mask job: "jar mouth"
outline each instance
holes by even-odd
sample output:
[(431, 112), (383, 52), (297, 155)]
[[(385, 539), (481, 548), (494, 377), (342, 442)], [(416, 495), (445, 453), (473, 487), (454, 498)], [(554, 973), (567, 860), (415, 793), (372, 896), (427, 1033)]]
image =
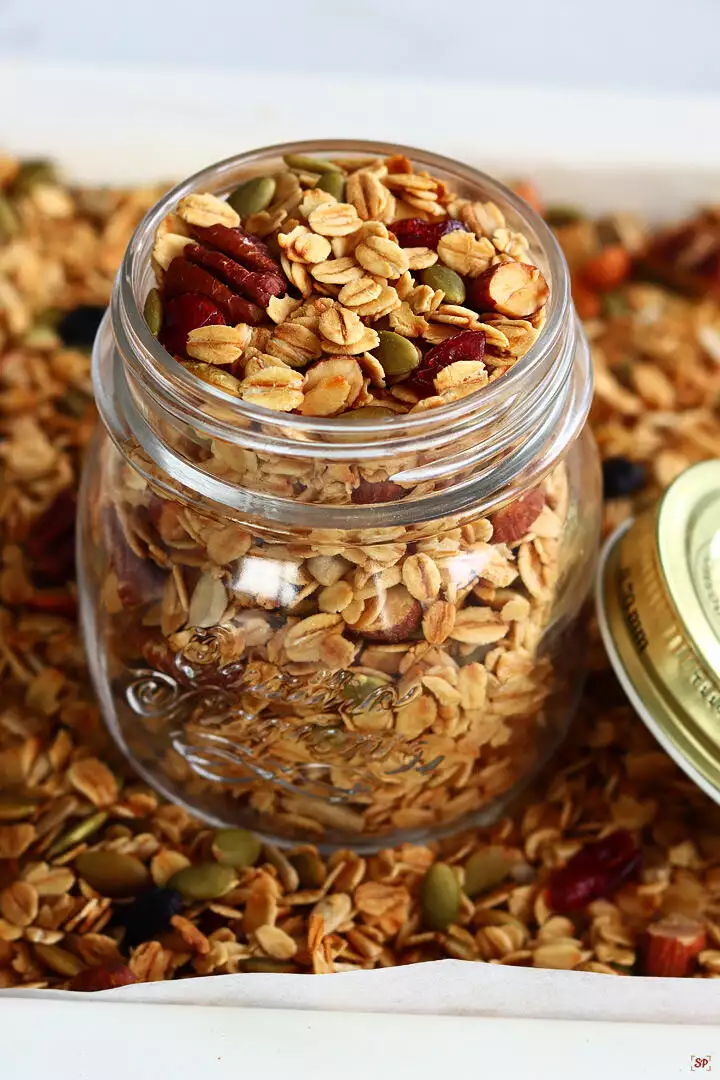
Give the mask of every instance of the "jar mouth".
[[(381, 438), (386, 449), (408, 446), (418, 438), (442, 428), (446, 442), (456, 432), (465, 431), (468, 420), (483, 424), (502, 415), (523, 392), (535, 374), (540, 377), (553, 365), (569, 314), (569, 281), (564, 256), (552, 232), (539, 215), (520, 198), (486, 174), (446, 157), (402, 145), (350, 140), (315, 140), (280, 144), (237, 155), (203, 169), (175, 186), (149, 211), (133, 235), (120, 268), (111, 308), (116, 343), (120, 354), (151, 396), (173, 415), (214, 437), (233, 443), (249, 425), (260, 425), (271, 437), (274, 452), (283, 444), (297, 454), (298, 443), (318, 437), (326, 450), (328, 438), (361, 455)], [(437, 168), (477, 189), (479, 195), (508, 207), (541, 251), (551, 288), (545, 325), (528, 352), (499, 379), (468, 396), (439, 407), (386, 420), (311, 417), (275, 412), (245, 401), (203, 381), (172, 357), (152, 334), (141, 311), (150, 282), (150, 253), (156, 228), (183, 196), (198, 190), (226, 194), (252, 167), (292, 152), (318, 156), (338, 155), (381, 156), (400, 153), (427, 169)]]

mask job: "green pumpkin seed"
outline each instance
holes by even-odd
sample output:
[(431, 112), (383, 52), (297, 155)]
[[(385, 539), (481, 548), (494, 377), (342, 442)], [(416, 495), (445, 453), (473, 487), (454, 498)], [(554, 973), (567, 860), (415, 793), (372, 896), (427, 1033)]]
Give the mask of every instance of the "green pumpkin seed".
[(423, 880), (420, 892), (421, 911), (424, 925), (432, 930), (444, 930), (457, 919), (460, 910), (461, 890), (457, 877), (451, 867), (438, 861), (430, 867)]
[(35, 186), (42, 183), (49, 184), (56, 182), (57, 177), (53, 165), (47, 160), (28, 160), (21, 166), (13, 184), (13, 189), (16, 194), (26, 194)]
[(294, 973), (298, 969), (291, 963), (264, 957), (249, 957), (243, 961), (243, 971), (250, 973)]
[(410, 374), (418, 365), (420, 361), (420, 355), (414, 344), (408, 339), (392, 331), (382, 330), (379, 333), (380, 343), (372, 353), (379, 361), (388, 377), (396, 381)]
[(108, 818), (108, 814), (103, 811), (99, 811), (85, 818), (59, 836), (49, 850), (46, 858), (54, 858), (78, 844), (88, 839), (104, 825)]
[(150, 876), (147, 869), (136, 857), (113, 851), (87, 851), (78, 856), (74, 861), (74, 866), (78, 874), (92, 887), (105, 896), (117, 898), (135, 895), (149, 884)]
[(553, 228), (559, 228), (574, 224), (587, 219), (586, 216), (580, 208), (571, 205), (557, 204), (546, 208), (545, 217), (546, 222)]
[(356, 422), (391, 418), (396, 414), (390, 409), (385, 407), (369, 405), (343, 413), (341, 418), (343, 422), (348, 420), (352, 423)]
[(229, 196), (227, 201), (239, 215), (243, 219), (250, 215), (264, 210), (272, 201), (276, 188), (276, 181), (274, 177), (264, 176), (249, 179), (237, 187)]
[(234, 887), (237, 882), (237, 878), (232, 867), (223, 865), (219, 863), (204, 863), (194, 866), (186, 867), (176, 872), (166, 883), (166, 887), (178, 890), (186, 899), (202, 901), (218, 899)]
[(335, 164), (327, 160), (314, 158), (310, 156), (299, 154), (286, 154), (283, 158), (284, 162), (289, 168), (300, 171), (323, 174), (331, 172), (344, 175), (342, 169)]
[(343, 688), (343, 696), (351, 702), (353, 706), (358, 707), (362, 705), (368, 698), (371, 695), (381, 687), (389, 685), (389, 679), (383, 679), (378, 676), (355, 675), (352, 680), (345, 684)]
[(10, 202), (5, 196), (0, 193), (0, 240), (8, 240), (17, 233), (19, 226), (19, 222), (16, 214)]
[(160, 293), (158, 289), (152, 288), (148, 294), (145, 301), (143, 314), (146, 322), (151, 332), (154, 336), (158, 335), (161, 329), (163, 313), (162, 301)]
[(212, 848), (213, 854), (220, 864), (234, 868), (244, 868), (254, 865), (259, 858), (262, 848), (261, 842), (252, 832), (239, 828), (232, 828), (218, 831), (215, 836)]
[(440, 264), (436, 264), (423, 270), (420, 276), (423, 283), (435, 290), (442, 290), (448, 303), (453, 304), (463, 304), (466, 297), (465, 285), (460, 275), (448, 267)]
[(329, 171), (322, 174), (316, 186), (317, 188), (326, 192), (333, 196), (336, 200), (340, 202), (344, 201), (345, 187), (345, 177), (339, 172)]
[(512, 863), (508, 858), (504, 848), (497, 846), (488, 846), (477, 851), (471, 856), (465, 865), (464, 891), (471, 899), (488, 891), (506, 879), (512, 867)]
[(303, 889), (318, 889), (323, 886), (326, 876), (326, 868), (324, 862), (316, 852), (308, 849), (299, 851), (289, 857), (298, 874), (300, 885)]
[(21, 796), (14, 797), (9, 795), (2, 795), (0, 798), (0, 822), (9, 822), (20, 821), (31, 816), (37, 808), (39, 804)]

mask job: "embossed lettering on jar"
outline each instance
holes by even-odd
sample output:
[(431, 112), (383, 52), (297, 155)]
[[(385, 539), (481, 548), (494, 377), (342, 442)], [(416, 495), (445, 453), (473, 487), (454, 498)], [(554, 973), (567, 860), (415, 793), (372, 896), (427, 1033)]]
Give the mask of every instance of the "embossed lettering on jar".
[(591, 581), (599, 526), (600, 485), (597, 453), (584, 426), (592, 390), (588, 350), (569, 301), (566, 266), (551, 233), (529, 207), (484, 174), (430, 154), (377, 144), (312, 143), (246, 154), (196, 175), (165, 197), (133, 237), (93, 353), (95, 387), (102, 422), (87, 466), (80, 506), (82, 612), (92, 673), (109, 730), (139, 771), (163, 793), (213, 822), (282, 839), (371, 847), (493, 821), (552, 752), (567, 730), (585, 671), (584, 605)]

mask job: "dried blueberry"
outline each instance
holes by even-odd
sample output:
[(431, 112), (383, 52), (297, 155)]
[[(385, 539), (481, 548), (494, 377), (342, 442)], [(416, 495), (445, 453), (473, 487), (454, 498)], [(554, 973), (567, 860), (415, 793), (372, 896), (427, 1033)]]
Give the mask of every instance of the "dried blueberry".
[(177, 890), (159, 887), (144, 891), (129, 905), (118, 912), (118, 922), (126, 928), (124, 943), (128, 948), (133, 948), (144, 942), (155, 938), (170, 929), (172, 917), (181, 911), (183, 904), (183, 898)]
[(102, 319), (106, 310), (105, 306), (93, 305), (82, 305), (66, 313), (60, 321), (57, 328), (59, 334), (64, 344), (70, 347), (79, 348), (91, 348)]
[(604, 498), (606, 499), (630, 496), (644, 487), (647, 480), (647, 471), (643, 463), (631, 461), (625, 457), (617, 456), (606, 459), (602, 465)]

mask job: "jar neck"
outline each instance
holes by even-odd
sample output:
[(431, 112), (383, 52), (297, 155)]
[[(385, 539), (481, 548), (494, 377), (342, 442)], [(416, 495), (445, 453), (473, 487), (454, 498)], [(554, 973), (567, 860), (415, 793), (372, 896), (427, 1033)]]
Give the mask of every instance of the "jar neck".
[[(570, 304), (567, 265), (553, 236), (542, 220), (508, 190), (482, 174), (448, 160), (401, 147), (370, 143), (326, 142), (287, 145), (229, 159), (181, 183), (153, 208), (138, 228), (130, 244), (114, 288), (110, 313), (96, 340), (93, 365), (97, 404), (112, 438), (126, 452), (133, 447), (133, 463), (154, 482), (189, 500), (213, 504), (250, 520), (266, 519), (286, 527), (360, 529), (404, 526), (480, 511), (533, 484), (552, 467), (581, 429), (589, 409), (591, 390), (589, 351)], [(447, 179), (465, 195), (497, 203), (511, 227), (528, 235), (534, 259), (552, 284), (547, 322), (529, 351), (505, 375), (474, 394), (438, 408), (383, 420), (355, 421), (277, 413), (243, 402), (200, 380), (166, 353), (151, 333), (141, 314), (144, 298), (153, 283), (150, 256), (156, 227), (184, 195), (196, 190), (225, 194), (248, 174), (276, 163), (289, 151), (321, 156), (405, 154), (419, 167)], [(338, 505), (332, 501), (300, 502), (237, 483), (217, 468), (218, 452), (226, 457), (254, 453), (281, 470), (306, 469), (319, 461), (341, 474), (343, 469), (381, 470), (409, 492), (401, 501), (356, 506)]]

